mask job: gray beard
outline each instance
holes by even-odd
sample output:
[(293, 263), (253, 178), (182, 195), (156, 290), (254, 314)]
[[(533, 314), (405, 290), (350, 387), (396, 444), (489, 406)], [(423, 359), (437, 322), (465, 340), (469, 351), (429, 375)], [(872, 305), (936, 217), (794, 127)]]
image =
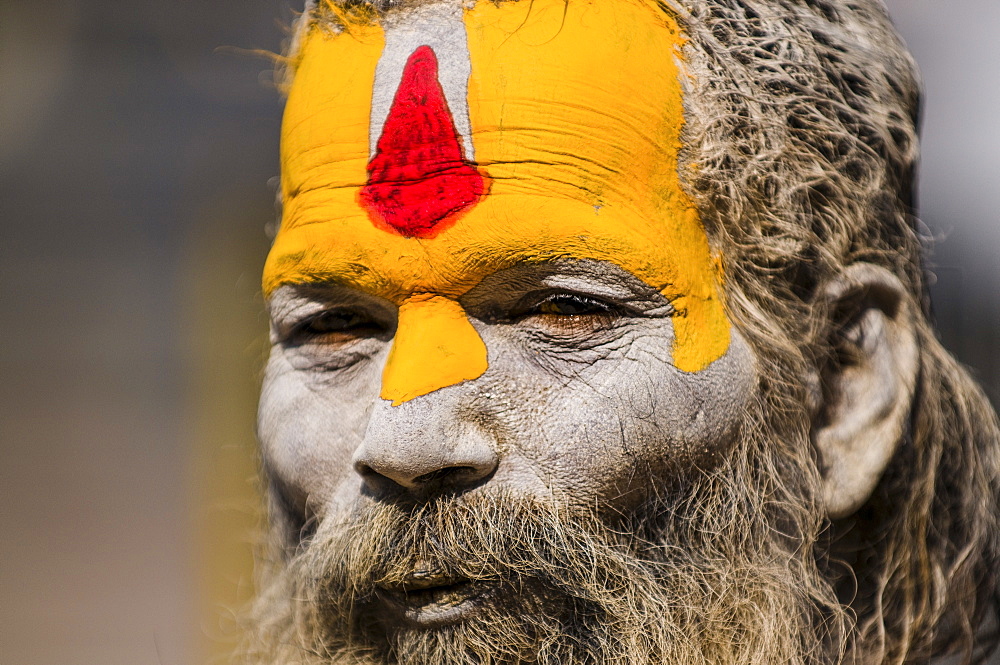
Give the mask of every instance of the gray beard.
[[(453, 665), (500, 663), (635, 665), (644, 663), (713, 664), (802, 664), (838, 662), (844, 655), (849, 622), (831, 587), (817, 569), (812, 548), (821, 524), (812, 511), (773, 499), (792, 490), (769, 480), (749, 482), (745, 472), (765, 469), (739, 453), (722, 472), (710, 474), (674, 498), (650, 504), (613, 528), (596, 515), (571, 511), (564, 503), (482, 491), (468, 496), (443, 496), (421, 505), (369, 500), (346, 516), (326, 516), (316, 534), (270, 576), (253, 610), (243, 662), (276, 665), (362, 664)], [(451, 579), (471, 580), (492, 590), (475, 613), (458, 622), (432, 628), (411, 626), (385, 610), (380, 589), (400, 587), (417, 570), (429, 569)]]

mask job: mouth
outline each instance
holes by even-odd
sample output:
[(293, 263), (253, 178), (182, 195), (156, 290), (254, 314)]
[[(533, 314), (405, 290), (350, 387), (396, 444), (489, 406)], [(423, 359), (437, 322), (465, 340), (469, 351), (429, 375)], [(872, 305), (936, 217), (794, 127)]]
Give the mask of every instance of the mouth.
[(382, 586), (378, 590), (378, 597), (392, 612), (407, 623), (419, 627), (433, 627), (457, 622), (470, 616), (482, 607), (487, 599), (496, 592), (496, 585), (489, 582), (450, 577), (433, 573), (413, 573), (402, 584)]

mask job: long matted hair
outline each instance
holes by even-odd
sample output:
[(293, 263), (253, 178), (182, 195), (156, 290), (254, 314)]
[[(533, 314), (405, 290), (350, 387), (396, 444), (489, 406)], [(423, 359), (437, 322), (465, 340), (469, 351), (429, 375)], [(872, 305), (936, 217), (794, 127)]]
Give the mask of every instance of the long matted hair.
[[(1000, 564), (1000, 436), (996, 416), (980, 388), (941, 346), (932, 328), (927, 287), (927, 241), (915, 213), (914, 179), (918, 157), (919, 83), (915, 67), (879, 0), (681, 0), (667, 3), (688, 31), (687, 183), (726, 267), (728, 312), (770, 367), (765, 373), (784, 386), (762, 392), (782, 399), (771, 406), (774, 419), (797, 422), (810, 400), (803, 387), (786, 389), (803, 370), (838, 361), (831, 347), (830, 313), (818, 295), (819, 287), (855, 261), (886, 267), (908, 287), (922, 311), (917, 323), (920, 369), (911, 417), (899, 449), (870, 500), (853, 515), (832, 525), (827, 555), (831, 577), (858, 618), (852, 640), (866, 661), (890, 663), (920, 662), (933, 655), (958, 650), (971, 662), (984, 659), (997, 645), (997, 634), (982, 635), (982, 623), (1000, 608), (997, 571)], [(835, 562), (847, 562), (850, 575), (837, 575)]]
[[(699, 206), (711, 244), (725, 263), (727, 313), (753, 346), (760, 363), (770, 428), (793, 445), (806, 446), (814, 396), (798, 377), (837, 361), (829, 307), (820, 296), (821, 286), (858, 261), (880, 265), (901, 279), (918, 305), (919, 376), (909, 423), (892, 462), (869, 500), (855, 514), (832, 523), (800, 519), (795, 529), (854, 618), (843, 650), (849, 660), (876, 663), (916, 663), (944, 653), (960, 653), (967, 662), (981, 661), (997, 646), (998, 636), (983, 629), (1000, 610), (1000, 425), (982, 391), (938, 342), (931, 324), (927, 282), (927, 240), (915, 212), (914, 176), (918, 157), (919, 84), (916, 69), (878, 0), (662, 0), (660, 6), (677, 17), (688, 36), (685, 48), (685, 143), (681, 167), (684, 184)], [(299, 28), (369, 17), (427, 0), (325, 0), (310, 2)], [(800, 484), (803, 494), (815, 490), (815, 477)]]

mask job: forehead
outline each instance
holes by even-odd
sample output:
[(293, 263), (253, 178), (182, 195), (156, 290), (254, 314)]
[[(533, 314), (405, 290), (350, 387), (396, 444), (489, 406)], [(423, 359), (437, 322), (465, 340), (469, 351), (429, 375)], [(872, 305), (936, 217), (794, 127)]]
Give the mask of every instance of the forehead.
[(644, 0), (524, 0), (520, 2), (432, 3), (393, 13), (379, 23), (347, 24), (339, 32), (313, 27), (303, 42), (286, 110), (282, 140), (282, 183), (285, 206), (281, 228), (265, 268), (264, 289), (268, 294), (282, 284), (336, 281), (401, 303), (417, 292), (457, 298), (494, 272), (522, 262), (541, 262), (567, 258), (608, 261), (628, 271), (693, 313), (703, 311), (715, 322), (722, 317), (717, 294), (719, 277), (696, 209), (681, 187), (678, 166), (684, 110), (681, 81), (683, 37), (673, 16)]

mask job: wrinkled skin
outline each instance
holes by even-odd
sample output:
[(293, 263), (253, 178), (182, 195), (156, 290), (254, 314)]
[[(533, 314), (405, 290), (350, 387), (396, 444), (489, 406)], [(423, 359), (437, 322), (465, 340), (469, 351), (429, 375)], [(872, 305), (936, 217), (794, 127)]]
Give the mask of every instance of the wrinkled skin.
[(624, 515), (652, 494), (675, 485), (696, 466), (704, 470), (729, 447), (755, 385), (755, 365), (745, 342), (734, 329), (728, 353), (700, 373), (682, 373), (669, 362), (673, 342), (672, 305), (653, 289), (610, 263), (576, 262), (525, 264), (491, 275), (461, 300), (487, 347), (490, 367), (482, 377), (442, 389), (395, 407), (379, 396), (381, 377), (395, 329), (395, 305), (333, 284), (281, 288), (271, 300), (273, 346), (260, 407), (260, 434), (267, 467), (282, 490), (286, 503), (320, 516), (350, 508), (360, 496), (391, 497), (401, 492), (424, 498), (441, 491), (503, 492), (534, 497), (557, 496), (573, 505)]
[[(555, 574), (525, 573), (518, 561), (546, 560), (551, 572), (561, 569), (559, 547), (536, 557), (541, 533), (570, 533), (611, 542), (657, 516), (650, 508), (710, 475), (746, 433), (749, 410), (759, 407), (757, 362), (724, 311), (722, 266), (680, 181), (678, 163), (684, 110), (679, 60), (659, 56), (683, 44), (673, 23), (652, 3), (578, 3), (568, 10), (560, 0), (516, 4), (424, 3), (394, 14), (378, 25), (362, 21), (341, 33), (306, 32), (283, 125), (283, 221), (263, 273), (274, 341), (260, 406), (259, 434), (288, 554), (303, 553), (287, 569), (320, 587), (285, 595), (314, 610), (334, 597), (338, 606), (309, 625), (332, 624), (320, 643), (351, 642), (358, 611), (387, 623), (383, 642), (393, 642), (392, 597), (407, 597), (406, 621), (428, 633), (417, 640), (448, 634), (459, 651), (476, 640), (453, 637), (466, 627), (489, 644), (508, 632), (505, 620), (537, 613), (579, 630), (600, 611), (623, 621), (626, 610), (606, 608), (619, 590), (607, 587), (581, 610), (576, 594), (586, 587)], [(634, 628), (664, 614), (662, 597), (632, 606)], [(513, 530), (475, 518), (477, 504), (499, 516), (521, 512)], [(629, 555), (633, 571), (648, 557), (620, 543), (607, 549), (610, 562)], [(687, 576), (687, 593), (699, 597), (701, 576), (723, 577), (703, 567)], [(532, 517), (550, 509), (559, 518), (532, 528)], [(471, 521), (450, 523), (450, 514), (468, 505)], [(622, 25), (610, 39), (595, 17)], [(524, 625), (524, 644), (547, 639)], [(595, 67), (607, 73), (603, 85), (592, 85)], [(486, 531), (479, 541), (451, 536)], [(611, 122), (603, 109), (612, 105), (619, 113)], [(749, 554), (732, 545), (733, 559)]]
[(964, 650), (995, 596), (997, 424), (983, 397), (939, 347), (922, 313), (920, 239), (914, 228), (908, 180), (915, 165), (915, 79), (878, 3), (777, 0), (675, 3), (541, 0), (518, 3), (420, 2), (386, 6), (325, 3), (301, 23), (282, 141), (282, 225), (263, 272), (274, 342), (260, 402), (259, 431), (272, 504), (272, 537), (245, 655), (253, 663), (459, 665), (492, 663), (725, 665), (732, 663), (924, 662), (925, 654)]

